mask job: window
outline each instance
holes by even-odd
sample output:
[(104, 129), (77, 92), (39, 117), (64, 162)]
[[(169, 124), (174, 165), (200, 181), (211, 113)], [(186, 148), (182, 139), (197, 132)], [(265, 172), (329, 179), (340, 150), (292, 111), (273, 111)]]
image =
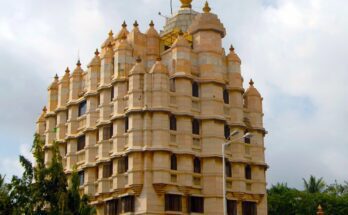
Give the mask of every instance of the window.
[(70, 120), (69, 119), (69, 110), (67, 110), (66, 113), (66, 121)]
[(176, 117), (173, 115), (171, 115), (170, 118), (170, 130), (177, 130), (177, 126)]
[(96, 182), (99, 178), (99, 168), (100, 167), (96, 166), (95, 171), (95, 176)]
[(230, 128), (226, 123), (224, 126), (224, 133), (225, 139), (229, 139), (230, 137)]
[(199, 97), (199, 87), (197, 82), (193, 82), (192, 85), (192, 96), (195, 97)]
[(108, 125), (104, 127), (103, 128), (103, 140), (107, 140), (111, 138), (113, 135), (113, 124), (109, 124), (111, 125)]
[(223, 92), (223, 99), (225, 104), (229, 104), (229, 93), (227, 89), (224, 89)]
[(123, 157), (119, 158), (118, 163), (118, 173), (124, 173), (128, 171), (128, 156)]
[(193, 119), (192, 122), (192, 133), (195, 134), (199, 135), (200, 133), (200, 129), (199, 120), (197, 119)]
[(199, 158), (195, 157), (193, 162), (194, 166), (194, 173), (201, 173), (201, 162)]
[(78, 112), (78, 116), (81, 116), (85, 114), (86, 112), (87, 105), (86, 101), (84, 101), (80, 103), (79, 106)]
[(125, 132), (128, 132), (129, 126), (129, 120), (127, 116), (125, 118)]
[(121, 201), (122, 213), (134, 212), (135, 211), (134, 202), (134, 196), (125, 196), (121, 198)]
[(99, 129), (97, 129), (96, 132), (96, 143), (100, 142), (99, 141)]
[(80, 171), (79, 173), (78, 171), (79, 183), (80, 186), (84, 185), (84, 171)]
[(165, 194), (165, 211), (182, 211), (182, 202), (181, 197), (180, 195), (170, 194)]
[[(251, 142), (251, 141), (250, 137), (244, 137), (244, 141), (245, 143), (250, 144)], [(247, 130), (245, 130), (244, 132), (244, 136), (245, 135), (250, 132)]]
[(247, 202), (242, 202), (242, 207), (243, 213), (241, 214), (246, 215), (257, 215), (257, 207), (255, 202), (251, 202), (245, 201)]
[(225, 162), (225, 165), (226, 177), (232, 177), (232, 172), (231, 161), (230, 163), (227, 159)]
[(113, 101), (114, 97), (114, 87), (112, 85), (111, 92), (110, 100)]
[(245, 168), (245, 178), (249, 180), (252, 179), (252, 171), (250, 165), (247, 165)]
[(109, 215), (117, 215), (118, 213), (118, 199), (112, 199), (114, 200), (110, 200), (106, 202), (106, 205), (104, 214)]
[(227, 215), (237, 215), (237, 201), (231, 200), (226, 200), (227, 202)]
[(170, 90), (171, 92), (175, 92), (176, 91), (175, 84), (175, 79), (173, 78), (171, 79), (170, 80)]
[(177, 158), (175, 154), (172, 154), (170, 159), (171, 169), (172, 170), (177, 170)]
[(68, 151), (68, 145), (69, 144), (65, 143), (65, 157), (67, 155)]
[(108, 178), (112, 176), (113, 174), (113, 163), (112, 161), (103, 165), (103, 178)]
[(189, 196), (188, 199), (188, 212), (199, 213), (204, 213), (204, 199), (203, 197)]
[(77, 151), (83, 150), (85, 147), (85, 135), (78, 137), (77, 142)]

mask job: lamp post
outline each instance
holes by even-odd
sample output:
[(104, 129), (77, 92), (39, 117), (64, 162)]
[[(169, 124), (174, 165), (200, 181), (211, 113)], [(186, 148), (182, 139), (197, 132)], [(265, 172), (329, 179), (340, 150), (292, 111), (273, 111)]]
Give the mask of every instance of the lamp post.
[(225, 147), (232, 143), (233, 142), (237, 141), (237, 140), (245, 138), (252, 137), (252, 134), (248, 132), (244, 136), (237, 138), (231, 140), (231, 137), (236, 136), (240, 132), (236, 130), (232, 132), (228, 138), (229, 140), (226, 142), (222, 144), (222, 162), (223, 180), (223, 214), (226, 215), (227, 215), (227, 210), (226, 193), (226, 180), (225, 163)]

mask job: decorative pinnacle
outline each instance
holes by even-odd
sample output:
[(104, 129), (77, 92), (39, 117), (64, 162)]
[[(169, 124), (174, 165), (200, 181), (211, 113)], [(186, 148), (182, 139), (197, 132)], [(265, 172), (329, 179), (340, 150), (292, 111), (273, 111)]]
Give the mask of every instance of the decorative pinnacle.
[(127, 25), (125, 21), (123, 21), (122, 27), (125, 28), (127, 27)]
[(235, 49), (231, 43), (230, 49), (229, 49), (232, 53)]
[(249, 83), (251, 87), (252, 85), (253, 87), (254, 83), (252, 79), (251, 78)]
[(191, 4), (192, 0), (180, 0), (182, 4), (181, 7), (182, 8), (190, 8), (193, 6)]
[(181, 28), (180, 31), (177, 33), (181, 36), (185, 35), (184, 34)]
[(142, 61), (139, 55), (136, 59), (136, 62), (139, 63)]
[(211, 11), (211, 7), (210, 9), (209, 4), (207, 0), (205, 4), (205, 5), (203, 9), (203, 10), (205, 13), (209, 13)]
[(95, 52), (94, 51), (95, 56), (98, 56), (100, 54), (97, 48)]
[(150, 27), (154, 27), (154, 23), (152, 19), (149, 25)]
[(79, 67), (81, 66), (81, 63), (79, 58), (76, 65)]
[(65, 73), (70, 73), (69, 67), (67, 67), (65, 71)]
[(113, 35), (113, 33), (111, 29), (108, 34), (111, 38)]
[(46, 106), (44, 106), (42, 110), (44, 112), (48, 111), (47, 110)]
[(54, 79), (57, 80), (60, 78), (58, 76), (56, 72)]
[(134, 27), (138, 27), (139, 25), (137, 21), (135, 21), (133, 25)]

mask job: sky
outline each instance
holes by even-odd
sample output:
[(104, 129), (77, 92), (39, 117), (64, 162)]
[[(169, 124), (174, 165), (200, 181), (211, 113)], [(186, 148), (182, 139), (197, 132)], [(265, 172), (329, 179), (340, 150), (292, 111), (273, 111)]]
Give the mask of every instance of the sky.
[[(292, 187), (303, 188), (302, 178), (307, 178), (311, 175), (322, 177), (328, 183), (348, 181), (348, 137), (345, 133), (348, 129), (348, 87), (346, 83), (348, 79), (348, 2), (340, 0), (210, 0), (211, 11), (217, 14), (228, 32), (223, 43), (226, 50), (232, 43), (242, 61), (242, 74), (247, 88), (248, 79), (253, 78), (255, 85), (264, 98), (264, 123), (268, 133), (265, 140), (266, 160), (270, 167), (267, 173), (268, 186), (283, 181)], [(93, 56), (94, 50), (100, 47), (110, 29), (118, 33), (124, 20), (130, 25), (137, 20), (143, 33), (147, 30), (150, 20), (154, 20), (156, 29), (160, 30), (164, 24), (164, 18), (158, 15), (159, 10), (164, 15), (170, 16), (169, 0), (61, 0), (57, 1), (37, 0), (0, 0), (0, 69), (0, 174), (5, 174), (8, 180), (12, 174), (20, 175), (22, 171), (18, 161), (19, 154), (31, 157), (30, 150), (35, 130), (35, 122), (47, 100), (47, 87), (52, 81), (55, 74), (63, 75), (66, 67), (74, 68), (79, 56), (84, 68)], [(193, 9), (200, 11), (204, 4), (204, 0), (194, 0)], [(175, 12), (180, 5), (179, 0), (173, 0), (173, 8)]]

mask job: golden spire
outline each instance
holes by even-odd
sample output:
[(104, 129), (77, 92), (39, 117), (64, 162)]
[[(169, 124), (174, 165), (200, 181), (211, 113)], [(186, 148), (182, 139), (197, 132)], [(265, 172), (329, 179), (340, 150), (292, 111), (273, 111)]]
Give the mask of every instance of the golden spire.
[(231, 43), (230, 49), (229, 49), (232, 53), (235, 49)]
[(58, 81), (59, 78), (56, 72), (54, 79)]
[(205, 5), (203, 9), (203, 10), (205, 13), (209, 13), (211, 11), (211, 7), (210, 9), (209, 4), (207, 0), (205, 4)]
[(182, 4), (181, 7), (182, 8), (190, 8), (193, 6), (191, 4), (192, 0), (180, 0)]
[(251, 87), (252, 85), (253, 87), (254, 83), (252, 79), (251, 78), (249, 83)]
[(76, 65), (79, 67), (81, 66), (81, 63), (79, 58)]
[(152, 19), (149, 25), (150, 27), (154, 27), (154, 23)]
[(65, 71), (65, 73), (70, 73), (69, 67), (67, 67)]

